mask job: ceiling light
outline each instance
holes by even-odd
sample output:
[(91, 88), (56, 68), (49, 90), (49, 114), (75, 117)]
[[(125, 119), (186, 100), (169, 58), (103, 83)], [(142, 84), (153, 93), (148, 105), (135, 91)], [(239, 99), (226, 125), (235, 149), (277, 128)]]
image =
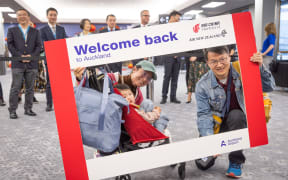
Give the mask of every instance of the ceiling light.
[(8, 16), (10, 16), (12, 18), (16, 18), (16, 14), (8, 14)]
[(198, 14), (203, 12), (203, 10), (191, 10), (187, 12), (184, 13), (187, 14)]
[(213, 8), (221, 6), (227, 3), (225, 2), (211, 2), (207, 4), (206, 4), (200, 7), (205, 8)]
[(9, 7), (0, 7), (0, 12), (14, 12), (14, 10)]

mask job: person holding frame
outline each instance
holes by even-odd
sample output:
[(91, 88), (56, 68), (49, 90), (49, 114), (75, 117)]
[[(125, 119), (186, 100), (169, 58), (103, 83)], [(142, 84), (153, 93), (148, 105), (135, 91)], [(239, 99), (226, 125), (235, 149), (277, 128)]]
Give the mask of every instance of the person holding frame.
[[(221, 46), (204, 49), (204, 57), (210, 69), (198, 82), (196, 85), (197, 116), (197, 123), (200, 136), (201, 137), (234, 130), (246, 128), (247, 127), (246, 116), (246, 112), (241, 78), (241, 74), (236, 70), (239, 65), (238, 61), (230, 63), (231, 59), (229, 55), (229, 50), (227, 46)], [(245, 157), (242, 150), (229, 153), (229, 167), (226, 173), (227, 176), (235, 178), (240, 178), (242, 173), (241, 166), (245, 161)], [(264, 83), (272, 89), (274, 88), (273, 78), (270, 72), (263, 64), (263, 59), (261, 53), (254, 53), (250, 60), (254, 63), (258, 63), (260, 69), (262, 84)]]

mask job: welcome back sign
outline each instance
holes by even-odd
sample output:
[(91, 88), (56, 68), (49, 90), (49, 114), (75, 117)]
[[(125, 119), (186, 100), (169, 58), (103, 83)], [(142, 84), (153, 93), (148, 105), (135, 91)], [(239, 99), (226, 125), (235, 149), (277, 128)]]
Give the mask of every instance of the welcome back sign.
[[(254, 32), (250, 14), (247, 12), (235, 14), (162, 25), (157, 25), (145, 28), (132, 29), (93, 35), (45, 42), (45, 49), (51, 84), (57, 124), (65, 172), (67, 179), (80, 179), (84, 180), (105, 178), (159, 167), (209, 156), (263, 145), (268, 143), (261, 84), (259, 66), (250, 62), (250, 58), (256, 51)], [(224, 45), (236, 44), (240, 63), (246, 113), (248, 128), (223, 133), (199, 138), (193, 138), (182, 141), (135, 151), (93, 159), (85, 159), (72, 83), (71, 70), (76, 67), (85, 67), (162, 55), (171, 54)]]

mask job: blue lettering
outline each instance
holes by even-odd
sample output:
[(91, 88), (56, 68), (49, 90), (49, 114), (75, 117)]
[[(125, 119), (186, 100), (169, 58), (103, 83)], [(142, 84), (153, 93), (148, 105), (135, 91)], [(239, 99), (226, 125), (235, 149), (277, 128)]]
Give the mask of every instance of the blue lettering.
[(224, 146), (226, 146), (226, 144), (224, 140), (221, 142), (221, 147)]
[(155, 44), (160, 43), (161, 43), (161, 39), (160, 36), (155, 36), (154, 38), (154, 42)]
[(134, 39), (132, 42), (132, 45), (136, 47), (140, 45), (140, 41), (138, 39)]
[[(104, 51), (108, 51), (109, 49), (109, 45), (107, 44), (103, 44), (102, 47), (103, 52)], [(108, 46), (106, 49), (105, 46)]]
[(152, 38), (147, 36), (147, 35), (144, 36), (145, 40), (145, 43), (146, 45), (151, 44), (153, 43), (153, 39)]
[(78, 55), (81, 55), (83, 51), (83, 54), (87, 54), (87, 49), (88, 45), (86, 43), (85, 46), (85, 50), (82, 45), (79, 46), (79, 50), (76, 45), (75, 47), (74, 45), (75, 50)]
[[(119, 41), (119, 45), (120, 49), (122, 49), (122, 45), (125, 47), (123, 48), (127, 48), (127, 43), (130, 48), (131, 46), (131, 42), (129, 41), (121, 41), (120, 43)], [(112, 46), (112, 44), (110, 45)], [(112, 49), (112, 47), (110, 48)]]
[(90, 46), (89, 49), (90, 54), (91, 53), (95, 53), (97, 51), (95, 46)]
[[(162, 38), (163, 42), (168, 42), (169, 40), (169, 36), (167, 35), (163, 35)], [(164, 38), (167, 37), (167, 39)]]
[(97, 44), (98, 52), (101, 52), (100, 43), (98, 41)]
[(175, 32), (172, 36), (172, 32), (170, 32), (170, 39), (171, 41), (175, 40), (173, 39), (178, 40), (178, 37), (177, 39), (176, 34)]
[[(118, 48), (118, 44), (116, 43), (111, 43), (110, 47), (112, 50), (116, 50)], [(113, 46), (114, 46), (114, 47), (113, 48)]]

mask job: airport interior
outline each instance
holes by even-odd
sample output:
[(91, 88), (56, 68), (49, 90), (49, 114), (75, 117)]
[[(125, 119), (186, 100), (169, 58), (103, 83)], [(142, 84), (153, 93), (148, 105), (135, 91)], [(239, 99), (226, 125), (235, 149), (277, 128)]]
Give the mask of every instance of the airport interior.
[[(256, 51), (250, 56), (254, 64), (259, 63), (260, 70), (245, 77), (249, 79), (257, 79), (262, 82), (262, 87), (246, 87), (248, 88), (263, 91), (264, 109), (260, 115), (255, 115), (256, 119), (266, 116), (265, 128), (267, 128), (268, 144), (223, 154), (169, 164), (134, 172), (114, 175), (114, 169), (99, 170), (113, 173), (102, 179), (134, 180), (223, 180), (233, 178), (240, 178), (244, 180), (288, 180), (288, 148), (285, 144), (288, 140), (288, 118), (285, 114), (288, 109), (288, 0), (145, 0), (105, 0), (0, 0), (0, 180), (41, 180), (88, 179), (87, 174), (82, 178), (73, 176), (77, 169), (73, 172), (69, 171), (69, 159), (62, 158), (66, 152), (62, 149), (65, 139), (60, 137), (61, 128), (59, 103), (63, 106), (69, 105), (59, 101), (59, 87), (55, 87), (56, 80), (72, 79), (71, 84), (75, 87), (88, 87), (94, 91), (93, 86), (101, 87), (100, 93), (105, 92), (106, 72), (111, 75), (109, 81), (116, 94), (124, 100), (132, 111), (156, 131), (170, 138), (134, 144), (133, 149), (126, 150), (135, 152), (139, 149), (178, 143), (191, 139), (236, 130), (247, 127), (244, 99), (241, 81), (238, 85), (233, 75), (234, 62), (242, 62), (237, 43), (227, 43), (215, 48), (211, 47), (173, 53), (150, 57), (132, 58), (111, 64), (87, 67), (88, 76), (83, 75), (84, 67), (69, 69), (70, 77), (65, 77), (58, 72), (56, 77), (46, 58), (44, 42), (61, 39), (91, 42), (105, 36), (108, 43), (114, 41), (108, 37), (129, 30), (132, 38), (138, 32), (144, 33), (146, 27), (148, 34), (153, 32), (153, 28), (162, 27), (170, 23), (201, 22), (218, 16), (242, 13), (250, 13), (253, 25), (255, 44), (246, 44)], [(123, 147), (127, 145), (126, 138), (131, 136), (124, 120), (120, 119), (123, 125), (119, 125), (119, 140), (117, 149), (108, 153), (85, 142), (83, 130), (80, 122), (85, 160), (110, 157), (118, 153), (126, 153)], [(139, 98), (152, 104), (151, 112), (141, 110)], [(165, 154), (165, 159), (174, 159), (181, 150)], [(226, 24), (206, 24), (207, 32)], [(196, 33), (206, 27), (202, 25), (191, 28), (191, 33)], [(211, 93), (219, 93), (218, 87), (226, 99), (219, 95), (220, 99), (210, 97)], [(217, 86), (204, 90), (204, 88), (214, 79)], [(221, 121), (219, 125), (220, 131), (215, 130), (217, 123), (215, 116), (219, 114)], [(207, 163), (211, 165), (204, 170), (199, 167), (199, 163)], [(102, 113), (103, 101), (97, 103), (98, 112)], [(129, 99), (123, 92), (128, 92), (133, 95), (134, 101)], [(176, 34), (169, 33), (171, 40), (177, 40)], [(96, 51), (96, 45), (89, 48), (89, 52)], [(90, 179), (94, 179), (93, 173), (88, 172)], [(249, 106), (250, 112), (258, 108)], [(65, 116), (72, 117), (68, 109)], [(136, 167), (143, 162), (133, 162)], [(75, 47), (76, 51), (81, 53), (81, 48)], [(193, 147), (187, 147), (190, 151), (193, 155)], [(61, 64), (63, 59), (54, 59)], [(147, 54), (156, 53), (157, 48)], [(111, 44), (109, 48), (118, 51)], [(165, 123), (158, 126), (156, 121)], [(146, 157), (147, 161), (155, 157)], [(101, 51), (106, 51), (103, 45)], [(63, 74), (68, 70), (63, 68)], [(104, 111), (110, 111), (111, 106)], [(241, 113), (236, 116), (233, 112)], [(163, 35), (162, 41), (166, 42)], [(118, 166), (124, 165), (125, 161)], [(96, 86), (94, 81), (96, 76)]]

